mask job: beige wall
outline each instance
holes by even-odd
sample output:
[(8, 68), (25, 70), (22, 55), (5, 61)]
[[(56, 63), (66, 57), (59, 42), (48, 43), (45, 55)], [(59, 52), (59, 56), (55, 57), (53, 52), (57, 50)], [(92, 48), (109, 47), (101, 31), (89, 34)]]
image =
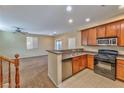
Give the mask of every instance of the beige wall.
[[(73, 37), (77, 38), (76, 39), (76, 48), (84, 48), (85, 50), (94, 51), (98, 51), (98, 49), (104, 49), (102, 48), (107, 49), (111, 49), (118, 50), (120, 54), (124, 54), (124, 47), (121, 47), (111, 46), (112, 47), (108, 46), (105, 47), (105, 46), (100, 47), (96, 46), (81, 46), (81, 35), (80, 31), (73, 31), (75, 32), (65, 33), (61, 35), (56, 36), (55, 39), (56, 40), (57, 39), (62, 40), (63, 46), (62, 45), (63, 49), (67, 49), (68, 47), (68, 38)], [(124, 19), (124, 14), (123, 16), (119, 16), (112, 18), (111, 18), (108, 20), (104, 20), (104, 21), (93, 24), (91, 24), (88, 26), (89, 25), (85, 26), (83, 26), (85, 27), (81, 29), (83, 29), (91, 27), (99, 24), (102, 24), (117, 20), (122, 19)]]
[(21, 58), (28, 57), (36, 56), (47, 55), (47, 54), (46, 50), (50, 49), (49, 50), (54, 48), (54, 38), (49, 36), (32, 35), (30, 36), (34, 36), (38, 37), (39, 43), (39, 48), (37, 49), (27, 50), (26, 47), (26, 36), (28, 35), (23, 35), (19, 33), (6, 32), (0, 31), (0, 55), (3, 55), (7, 56), (12, 57), (15, 55), (13, 54), (19, 53)]
[(81, 41), (80, 37), (81, 39), (81, 35), (79, 31), (72, 31), (74, 32), (66, 33), (65, 33), (61, 35), (56, 36), (55, 39), (56, 40), (62, 40), (62, 49), (68, 49), (68, 38), (72, 38), (72, 37), (76, 39), (76, 48), (79, 48), (81, 45), (80, 41), (81, 43), (80, 39)]

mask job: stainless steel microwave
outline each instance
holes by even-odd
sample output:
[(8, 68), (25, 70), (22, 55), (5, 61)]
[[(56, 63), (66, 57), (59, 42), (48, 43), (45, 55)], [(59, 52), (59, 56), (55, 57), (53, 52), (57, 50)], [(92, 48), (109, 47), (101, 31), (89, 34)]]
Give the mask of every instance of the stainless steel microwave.
[(117, 38), (99, 38), (101, 39), (97, 39), (97, 45), (115, 45), (116, 47), (117, 43)]

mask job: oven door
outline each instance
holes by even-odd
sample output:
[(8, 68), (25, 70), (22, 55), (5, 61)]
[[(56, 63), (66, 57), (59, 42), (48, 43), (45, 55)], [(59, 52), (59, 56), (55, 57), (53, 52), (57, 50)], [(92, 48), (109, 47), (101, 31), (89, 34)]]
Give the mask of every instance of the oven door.
[(115, 64), (114, 63), (101, 61), (97, 58), (97, 60), (95, 57), (94, 62), (94, 72), (105, 77), (109, 78), (113, 80), (115, 80)]

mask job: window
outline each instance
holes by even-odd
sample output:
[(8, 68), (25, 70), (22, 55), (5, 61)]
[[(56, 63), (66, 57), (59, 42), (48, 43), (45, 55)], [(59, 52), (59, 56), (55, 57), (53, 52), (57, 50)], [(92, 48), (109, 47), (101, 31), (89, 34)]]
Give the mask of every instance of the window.
[(33, 49), (38, 48), (38, 38), (36, 37), (26, 37), (27, 43), (26, 41), (27, 45), (27, 49)]
[(72, 49), (76, 48), (76, 42), (75, 38), (69, 38), (68, 41), (68, 49)]
[(55, 49), (58, 50), (62, 49), (62, 41), (60, 40), (56, 40), (55, 43)]

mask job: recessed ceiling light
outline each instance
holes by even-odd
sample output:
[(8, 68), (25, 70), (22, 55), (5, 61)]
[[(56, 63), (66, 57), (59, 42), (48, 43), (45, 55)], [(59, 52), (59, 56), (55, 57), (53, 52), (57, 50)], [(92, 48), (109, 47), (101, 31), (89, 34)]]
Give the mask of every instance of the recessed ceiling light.
[(73, 19), (69, 19), (68, 21), (70, 24), (73, 23)]
[(88, 22), (90, 21), (90, 18), (86, 18), (85, 21)]
[(72, 6), (67, 6), (66, 9), (66, 11), (71, 12), (72, 10)]
[(124, 5), (121, 5), (117, 8), (120, 9), (124, 9)]

